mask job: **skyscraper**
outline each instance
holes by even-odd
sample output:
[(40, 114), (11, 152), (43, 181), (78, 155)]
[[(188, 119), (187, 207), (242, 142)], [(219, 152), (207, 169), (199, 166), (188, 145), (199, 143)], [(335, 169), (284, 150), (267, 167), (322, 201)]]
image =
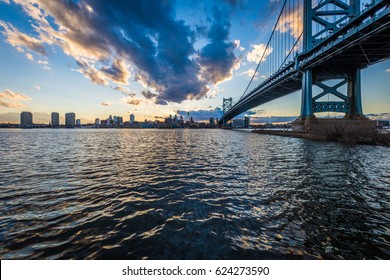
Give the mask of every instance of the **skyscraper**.
[(33, 116), (31, 112), (29, 112), (23, 111), (20, 115), (20, 123), (21, 127), (25, 127), (29, 126), (33, 124)]
[(65, 126), (68, 127), (74, 127), (75, 125), (75, 113), (66, 113), (65, 116)]
[(51, 126), (54, 127), (58, 127), (59, 125), (59, 113), (56, 112), (52, 112), (51, 115)]
[(135, 118), (134, 114), (130, 114), (130, 123), (134, 123), (135, 122)]

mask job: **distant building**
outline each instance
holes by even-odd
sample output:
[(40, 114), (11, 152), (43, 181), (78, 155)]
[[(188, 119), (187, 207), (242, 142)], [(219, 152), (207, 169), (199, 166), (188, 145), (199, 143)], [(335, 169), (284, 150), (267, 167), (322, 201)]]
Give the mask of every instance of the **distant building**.
[(74, 127), (75, 125), (75, 119), (76, 121), (75, 113), (66, 113), (65, 116), (65, 126), (68, 127)]
[(114, 122), (113, 117), (112, 119), (112, 115), (111, 114), (107, 120), (107, 125), (113, 124)]
[(115, 116), (113, 118), (114, 123), (118, 125), (122, 124), (123, 122), (123, 117)]
[(52, 112), (51, 115), (51, 126), (54, 127), (58, 127), (59, 125), (59, 113), (56, 112)]
[(97, 118), (95, 120), (95, 125), (98, 126), (100, 125), (100, 120), (101, 119)]
[(76, 119), (76, 126), (79, 126), (77, 127), (81, 126), (81, 120), (80, 119)]
[(25, 127), (29, 126), (33, 124), (33, 116), (31, 112), (29, 112), (23, 111), (20, 115), (20, 121), (21, 127)]
[(245, 119), (233, 119), (233, 127), (236, 128), (249, 128), (250, 126), (250, 118), (248, 117), (243, 118)]
[(244, 126), (245, 128), (249, 128), (250, 126), (250, 117), (245, 117), (244, 120)]
[(130, 114), (130, 123), (134, 123), (135, 121), (135, 115), (134, 114)]
[(245, 120), (243, 119), (233, 119), (233, 127), (236, 128), (244, 128), (245, 126)]
[(165, 118), (164, 123), (167, 124), (172, 124), (173, 119), (172, 121), (172, 115), (169, 115), (169, 117)]

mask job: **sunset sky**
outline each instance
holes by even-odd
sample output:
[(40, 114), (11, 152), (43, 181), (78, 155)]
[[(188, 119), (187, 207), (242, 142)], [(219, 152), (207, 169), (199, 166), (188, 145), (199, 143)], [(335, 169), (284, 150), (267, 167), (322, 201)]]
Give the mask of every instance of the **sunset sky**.
[[(129, 114), (134, 113), (137, 121), (150, 120), (190, 111), (195, 120), (204, 120), (211, 116), (219, 117), (223, 97), (232, 97), (237, 102), (245, 89), (261, 55), (282, 5), (282, 1), (242, 1), (238, 0), (222, 1), (160, 1), (144, 0), (140, 1), (66, 0), (0, 0), (0, 122), (19, 122), (19, 113), (24, 110), (34, 112), (34, 122), (49, 122), (49, 112), (59, 112), (62, 116), (67, 112), (73, 112), (85, 122), (99, 118), (104, 119), (111, 115), (123, 116), (125, 121), (129, 121)], [(363, 113), (390, 118), (390, 61), (385, 61), (362, 71)], [(300, 93), (298, 92), (253, 109), (252, 117), (287, 116), (298, 116), (300, 109)]]

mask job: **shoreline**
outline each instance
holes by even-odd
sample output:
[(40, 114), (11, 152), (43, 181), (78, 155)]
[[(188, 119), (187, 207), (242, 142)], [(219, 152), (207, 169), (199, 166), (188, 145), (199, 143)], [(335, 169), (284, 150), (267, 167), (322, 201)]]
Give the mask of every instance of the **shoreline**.
[(379, 145), (384, 146), (390, 146), (390, 133), (382, 133), (378, 131), (373, 135), (367, 136), (360, 138), (355, 137), (351, 137), (348, 135), (318, 134), (309, 133), (305, 132), (300, 132), (284, 130), (274, 130), (256, 129), (251, 131), (254, 133), (272, 135), (286, 137), (307, 139), (317, 141), (326, 141), (341, 142), (353, 144)]

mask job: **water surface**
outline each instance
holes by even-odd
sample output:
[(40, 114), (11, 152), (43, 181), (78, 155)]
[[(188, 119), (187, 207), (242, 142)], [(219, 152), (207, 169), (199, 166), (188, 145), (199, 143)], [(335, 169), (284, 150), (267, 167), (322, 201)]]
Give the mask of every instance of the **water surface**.
[(11, 130), (1, 129), (0, 135), (0, 259), (309, 259), (314, 258), (337, 259), (390, 259), (390, 148), (304, 140), (226, 130), (130, 130), (56, 129)]

